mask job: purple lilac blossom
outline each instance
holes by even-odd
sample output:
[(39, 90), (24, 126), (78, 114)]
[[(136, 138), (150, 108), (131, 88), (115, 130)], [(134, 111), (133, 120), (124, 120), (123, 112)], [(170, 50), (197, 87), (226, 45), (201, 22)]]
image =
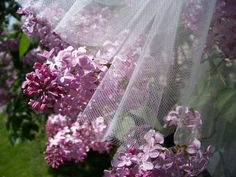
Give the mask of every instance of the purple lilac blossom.
[(164, 118), (165, 126), (169, 125), (169, 126), (173, 125), (177, 126), (177, 128), (174, 136), (175, 138), (175, 144), (187, 144), (191, 142), (196, 138), (198, 138), (200, 137), (202, 122), (201, 116), (199, 112), (185, 106), (177, 106), (175, 109), (175, 110), (170, 111), (166, 117)]
[(53, 106), (65, 93), (62, 85), (60, 85), (57, 81), (57, 76), (56, 74), (51, 72), (49, 68), (46, 64), (35, 63), (34, 66), (35, 71), (26, 74), (26, 81), (24, 81), (22, 85), (23, 91), (26, 94), (33, 97), (34, 98), (30, 100), (29, 104), (32, 108), (37, 110), (44, 111), (48, 108)]
[(176, 126), (181, 124), (182, 125), (188, 128), (197, 127), (197, 128), (201, 128), (202, 124), (202, 121), (200, 113), (197, 111), (192, 109), (185, 106), (177, 106), (174, 110), (170, 111), (166, 117), (164, 118), (165, 126), (169, 126), (174, 125)]
[(19, 43), (18, 39), (11, 39), (7, 38), (5, 33), (1, 32), (3, 33), (0, 33), (0, 52), (12, 51), (16, 52), (18, 49), (18, 41)]
[[(143, 137), (142, 143), (132, 147), (127, 143), (125, 150), (122, 150), (116, 153), (112, 161), (112, 168), (109, 170), (105, 170), (104, 173), (105, 177), (169, 177), (187, 177), (196, 176), (200, 174), (207, 166), (209, 162), (210, 157), (212, 156), (211, 147), (209, 146), (205, 148), (201, 146), (201, 142), (196, 138), (188, 144), (184, 145), (177, 145), (173, 147), (164, 147), (164, 138), (162, 134), (152, 129), (150, 129)], [(176, 108), (176, 110), (169, 113), (167, 121), (168, 125), (178, 124), (176, 123), (181, 119), (179, 115), (180, 112), (184, 113), (190, 117), (189, 119), (193, 119), (193, 116), (187, 111), (186, 107), (180, 106)], [(196, 119), (200, 119), (200, 115), (198, 115)], [(199, 124), (199, 120), (193, 123)], [(194, 112), (198, 112), (196, 111), (192, 110)]]
[(98, 85), (100, 81), (99, 80), (101, 74), (107, 70), (101, 70), (101, 64), (100, 66), (95, 62), (96, 58), (92, 55), (87, 54), (87, 50), (81, 47), (76, 50), (72, 47), (69, 47), (59, 52), (57, 56), (48, 59), (46, 63), (47, 63), (53, 73), (56, 73), (58, 82), (63, 86), (67, 93), (55, 104), (54, 111), (57, 113), (74, 117), (83, 110), (92, 96)]
[(9, 38), (7, 29), (2, 30), (4, 31), (0, 31), (0, 107), (6, 104), (8, 100), (14, 96), (15, 94), (16, 93), (12, 90), (12, 86), (17, 78), (17, 71), (14, 65), (14, 61), (12, 57), (11, 52), (17, 52), (18, 50), (18, 45), (19, 41), (18, 38)]
[(54, 115), (50, 115), (47, 120), (45, 127), (46, 132), (49, 137), (52, 137), (60, 131), (65, 127), (71, 126), (75, 121), (75, 120), (67, 116), (65, 116), (58, 114), (52, 114)]
[(22, 26), (22, 30), (29, 36), (31, 36), (36, 37), (40, 39), (40, 44), (45, 47), (48, 47), (49, 50), (53, 49), (57, 52), (69, 46), (69, 44), (63, 41), (56, 33), (52, 32), (52, 31), (48, 24), (44, 21), (39, 19), (33, 14), (29, 12), (25, 9), (20, 8), (18, 11), (18, 13), (25, 16), (25, 18), (24, 22)]
[[(221, 50), (225, 57), (231, 59), (235, 59), (236, 57), (236, 17), (235, 19), (236, 13), (235, 9), (236, 7), (236, 1), (232, 0), (218, 0), (216, 6), (211, 23), (210, 29), (208, 33), (208, 37), (207, 41), (206, 48), (205, 47), (207, 53), (210, 53), (215, 46), (216, 46)], [(181, 21), (184, 27), (188, 30), (194, 34), (198, 29), (198, 24), (200, 20), (200, 16), (202, 12), (203, 6), (205, 0), (191, 0), (186, 3), (186, 4), (184, 8), (184, 12), (181, 17)]]
[(47, 143), (47, 147), (45, 151), (45, 159), (48, 163), (48, 164), (54, 168), (56, 168), (62, 164), (66, 161), (72, 161), (79, 162), (83, 161), (86, 157), (89, 150), (91, 149), (100, 153), (108, 152), (111, 146), (111, 143), (106, 141), (102, 141), (100, 135), (104, 134), (107, 127), (103, 118), (100, 117), (93, 121), (74, 122), (70, 127), (66, 126), (55, 134), (55, 135), (49, 138)]
[[(155, 151), (155, 156), (150, 156), (150, 151), (148, 151), (143, 147), (149, 146), (153, 141), (146, 141), (146, 143), (137, 148), (131, 152), (128, 148), (126, 151), (118, 152), (114, 157), (112, 163), (112, 169), (104, 172), (106, 177), (121, 177), (122, 175), (132, 177), (140, 176), (141, 177), (145, 176), (152, 177), (177, 177), (196, 176), (200, 174), (207, 166), (209, 162), (209, 158), (211, 157), (210, 148), (205, 149), (201, 147), (197, 147), (192, 144), (196, 143), (194, 142), (187, 147), (187, 150), (179, 151), (181, 152), (176, 152), (170, 148), (167, 148), (163, 146), (156, 141), (151, 148), (152, 150), (154, 146), (156, 146)], [(154, 131), (153, 129), (149, 131)]]
[(91, 55), (87, 54), (87, 50), (81, 47), (75, 50), (73, 47), (69, 47), (61, 51), (55, 56), (51, 55), (55, 51), (45, 52), (38, 55), (45, 58), (45, 62), (43, 64), (37, 63), (34, 66), (35, 71), (31, 72), (26, 75), (26, 80), (23, 84), (24, 93), (30, 96), (35, 97), (30, 101), (30, 105), (35, 109), (39, 110), (44, 111), (48, 108), (53, 108), (55, 112), (60, 114), (65, 115), (72, 117), (76, 117), (77, 114), (84, 109), (97, 87), (103, 74), (107, 70), (101, 70), (102, 66), (95, 62), (96, 58)]
[(208, 36), (207, 48), (210, 52), (211, 47), (215, 46), (216, 44), (223, 53), (226, 58), (232, 59), (236, 59), (236, 7), (236, 1), (232, 0), (218, 0), (215, 12), (213, 15), (213, 20), (212, 18), (211, 27)]

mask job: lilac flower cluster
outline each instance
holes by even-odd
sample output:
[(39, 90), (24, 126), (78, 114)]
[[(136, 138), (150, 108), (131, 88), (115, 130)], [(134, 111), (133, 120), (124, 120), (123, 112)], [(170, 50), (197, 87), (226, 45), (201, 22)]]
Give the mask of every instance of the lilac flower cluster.
[(202, 121), (201, 116), (199, 112), (190, 108), (183, 106), (177, 106), (174, 110), (170, 111), (166, 117), (164, 118), (165, 126), (173, 126), (171, 125), (177, 126), (177, 128), (175, 134), (175, 143), (178, 144), (187, 144), (191, 143), (194, 139), (200, 137), (201, 129), (202, 125)]
[[(200, 174), (207, 166), (210, 158), (212, 154), (210, 145), (206, 148), (201, 147), (200, 141), (196, 138), (192, 140), (189, 144), (183, 144), (177, 145), (173, 147), (165, 147), (163, 135), (159, 132), (152, 129), (145, 134), (140, 142), (143, 142), (137, 145), (133, 145), (127, 144), (126, 148), (115, 155), (112, 162), (112, 169), (104, 171), (106, 177), (185, 177), (196, 176)], [(168, 124), (171, 125), (175, 124), (180, 121), (179, 112), (174, 111), (171, 111), (166, 119)], [(194, 118), (188, 111), (184, 118), (189, 120)], [(192, 126), (192, 123), (200, 123), (197, 116), (196, 121), (187, 125)], [(177, 111), (180, 111), (184, 107), (178, 107)], [(190, 118), (186, 117), (187, 113)]]
[(211, 152), (210, 145), (207, 149), (202, 148), (199, 140), (195, 139), (190, 145), (186, 146), (185, 145), (172, 147), (173, 148), (167, 148), (163, 146), (164, 139), (162, 134), (153, 130), (151, 130), (143, 136), (146, 142), (137, 148), (129, 148), (125, 151), (119, 152), (114, 156), (112, 163), (112, 170), (105, 170), (105, 177), (169, 177), (179, 177), (196, 176), (200, 174), (207, 166), (211, 156)]
[(33, 109), (35, 109), (43, 111), (47, 109), (48, 107), (52, 107), (64, 94), (63, 86), (58, 83), (57, 80), (57, 76), (55, 73), (51, 72), (48, 66), (48, 65), (37, 63), (35, 63), (34, 66), (35, 71), (26, 74), (26, 81), (23, 82), (22, 87), (24, 89), (23, 92), (28, 95), (34, 97), (34, 99), (31, 99), (29, 103)]
[(46, 123), (45, 128), (47, 135), (50, 137), (54, 136), (55, 134), (62, 130), (63, 130), (64, 127), (68, 127), (72, 125), (75, 121), (75, 120), (67, 116), (64, 116), (60, 114), (53, 114), (49, 116)]
[(44, 111), (48, 108), (54, 108), (54, 112), (72, 117), (76, 116), (80, 111), (82, 111), (90, 99), (95, 90), (99, 83), (99, 81), (104, 74), (102, 73), (106, 71), (106, 65), (102, 66), (95, 62), (93, 55), (88, 55), (85, 48), (74, 49), (72, 46), (60, 51), (57, 56), (52, 56), (52, 51), (41, 54), (46, 60), (46, 62), (42, 64), (40, 63), (35, 63), (34, 66), (35, 71), (31, 72), (26, 75), (26, 80), (23, 84), (24, 93), (35, 98), (28, 103), (35, 109), (39, 110)]
[[(104, 43), (103, 50), (96, 53), (97, 61), (100, 65), (105, 66), (109, 69), (100, 88), (96, 92), (97, 94), (95, 95), (96, 101), (91, 101), (89, 107), (95, 107), (99, 106), (104, 108), (104, 114), (110, 114), (113, 110), (117, 108), (117, 104), (122, 97), (124, 93), (130, 78), (135, 67), (138, 59), (140, 56), (146, 39), (144, 35), (138, 38), (132, 45), (127, 46), (115, 56), (117, 48), (121, 45), (122, 39), (115, 40), (115, 42), (107, 41)], [(131, 109), (138, 106), (135, 100), (134, 103), (129, 105)], [(136, 89), (139, 94), (143, 94), (142, 89), (140, 87)], [(128, 34), (125, 32), (122, 37), (124, 37)], [(136, 97), (131, 99), (137, 99)], [(98, 114), (94, 117), (99, 116)], [(97, 112), (92, 112), (95, 114)], [(104, 98), (104, 94), (106, 95)]]
[[(51, 119), (47, 125), (47, 129), (51, 133), (48, 135), (54, 135), (49, 137), (49, 138), (45, 152), (45, 159), (48, 163), (48, 164), (54, 168), (56, 168), (62, 164), (66, 161), (72, 161), (79, 162), (83, 161), (86, 157), (90, 149), (91, 149), (100, 153), (108, 152), (112, 143), (106, 141), (102, 141), (102, 136), (107, 127), (106, 123), (102, 117), (97, 118), (96, 120), (90, 121), (85, 121), (79, 122), (77, 121), (70, 126), (60, 127), (66, 125), (66, 121), (65, 117), (61, 117), (61, 115), (57, 115), (59, 116), (53, 117), (53, 124)], [(59, 132), (55, 133), (55, 124), (60, 125), (57, 127)]]
[[(235, 9), (236, 7), (236, 2), (233, 0), (218, 0), (216, 6), (211, 25), (208, 35), (206, 50), (209, 54), (214, 46), (215, 44), (222, 52), (225, 56), (226, 57), (230, 59), (235, 59), (236, 57), (236, 24), (236, 17), (235, 19), (236, 13)], [(200, 16), (202, 13), (203, 7), (205, 0), (191, 0), (186, 3), (186, 4), (184, 8), (184, 12), (181, 17), (181, 21), (184, 27), (194, 33), (194, 32), (198, 31), (198, 25), (201, 19)]]
[[(64, 25), (60, 25), (57, 29), (57, 32), (61, 35), (64, 40), (69, 41), (74, 45), (81, 44), (83, 44), (94, 43), (95, 39), (98, 41), (105, 36), (109, 25), (108, 22), (111, 17), (112, 13), (112, 10), (106, 6), (105, 7), (102, 5), (98, 3), (91, 3), (84, 7), (81, 11), (77, 13), (71, 14), (71, 17), (61, 22)], [(70, 33), (67, 32), (67, 26), (70, 25)]]
[(181, 22), (186, 29), (190, 29), (189, 30), (194, 32), (198, 30), (198, 24), (200, 20), (200, 16), (202, 12), (203, 6), (205, 0), (191, 0), (187, 2), (186, 1), (183, 12), (181, 16)]
[(164, 119), (166, 126), (169, 125), (167, 126), (176, 125), (174, 126), (182, 125), (186, 127), (191, 128), (196, 127), (200, 129), (202, 125), (202, 123), (201, 114), (197, 111), (191, 108), (190, 108), (183, 106), (177, 106), (174, 110), (170, 111), (166, 117)]
[(236, 59), (236, 7), (236, 1), (232, 0), (219, 0), (217, 4), (215, 12), (212, 19), (211, 28), (209, 32), (208, 39), (208, 50), (215, 44), (216, 44), (226, 57), (230, 59)]
[[(100, 153), (106, 152), (110, 149), (111, 143), (101, 141), (104, 132), (107, 127), (102, 117), (100, 117), (93, 121), (82, 121), (81, 119), (77, 121), (77, 115), (84, 109), (97, 87), (109, 66), (109, 59), (105, 62), (101, 62), (93, 55), (88, 53), (87, 49), (82, 47), (75, 49), (71, 47), (66, 48), (66, 49), (59, 51), (57, 55), (53, 56), (54, 50), (37, 54), (44, 59), (44, 62), (34, 64), (34, 71), (26, 75), (26, 80), (22, 85), (24, 93), (33, 97), (29, 103), (32, 107), (34, 109), (45, 111), (49, 108), (53, 108), (55, 114), (49, 116), (45, 128), (49, 138), (47, 143), (47, 147), (45, 151), (45, 160), (47, 160), (49, 165), (55, 168), (67, 161), (73, 161), (78, 162), (83, 161), (86, 157), (89, 150), (91, 149)], [(99, 59), (108, 55), (110, 51), (104, 49), (99, 55)]]
[(24, 93), (33, 97), (29, 103), (32, 107), (34, 109), (45, 111), (49, 108), (53, 109), (54, 114), (49, 116), (45, 127), (46, 132), (49, 138), (47, 143), (47, 147), (45, 151), (45, 159), (48, 161), (49, 165), (55, 168), (67, 161), (73, 161), (78, 162), (83, 161), (86, 157), (89, 150), (91, 149), (100, 153), (108, 152), (111, 146), (111, 142), (101, 142), (104, 132), (107, 126), (102, 117), (98, 118), (94, 121), (83, 121), (80, 119), (77, 121), (77, 115), (82, 112), (105, 74), (109, 67), (113, 56), (121, 42), (121, 39), (112, 42), (110, 41), (106, 41), (101, 49), (87, 48), (81, 47), (77, 49), (70, 47), (60, 51), (54, 56), (55, 51), (53, 48), (50, 52), (37, 50), (33, 50), (30, 54), (25, 56), (25, 61), (31, 64), (32, 62), (30, 56), (38, 55), (36, 58), (40, 57), (40, 60), (34, 64), (34, 71), (26, 75), (26, 80), (23, 84)]
[(29, 36), (33, 36), (39, 38), (40, 40), (40, 44), (45, 47), (48, 47), (49, 50), (53, 49), (57, 52), (69, 46), (65, 41), (61, 40), (61, 39), (58, 35), (51, 31), (51, 29), (47, 23), (45, 21), (41, 20), (34, 15), (33, 13), (29, 12), (25, 9), (20, 8), (18, 11), (18, 13), (25, 16), (25, 18), (24, 22), (22, 26), (22, 30)]

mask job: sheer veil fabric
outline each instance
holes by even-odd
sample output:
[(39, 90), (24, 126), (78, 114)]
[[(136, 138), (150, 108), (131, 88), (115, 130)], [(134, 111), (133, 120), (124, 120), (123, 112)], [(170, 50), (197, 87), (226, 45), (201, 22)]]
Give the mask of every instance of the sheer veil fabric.
[[(163, 119), (172, 108), (177, 104), (192, 106), (196, 88), (199, 82), (204, 75), (207, 68), (207, 64), (201, 64), (201, 61), (212, 16), (215, 6), (216, 0), (195, 0), (196, 5), (192, 9), (188, 7), (188, 3), (192, 3), (192, 0), (65, 0), (34, 0), (30, 1), (24, 0), (17, 0), (22, 6), (32, 12), (38, 17), (46, 20), (51, 26), (55, 33), (59, 34), (63, 39), (75, 47), (82, 46), (92, 47), (101, 50), (108, 42), (117, 45), (107, 60), (111, 60), (112, 64), (91, 99), (85, 110), (78, 115), (78, 119), (86, 119), (93, 120), (98, 117), (104, 117), (109, 126), (108, 130), (104, 136), (104, 140), (111, 138), (117, 143), (124, 143), (128, 140), (133, 142), (134, 146), (140, 135), (142, 136), (147, 126), (156, 128), (167, 136), (172, 132), (171, 128), (165, 129), (163, 126)], [(223, 154), (229, 161), (224, 164), (226, 166), (235, 155), (232, 148), (228, 147), (223, 147), (223, 141), (218, 145), (216, 139), (211, 138), (206, 141), (214, 146), (221, 146), (220, 151), (215, 153), (214, 160), (209, 167), (210, 172), (216, 176), (220, 175), (217, 171), (217, 165), (222, 162), (219, 161), (219, 156)], [(200, 136), (200, 132), (187, 132), (184, 128), (178, 127), (175, 136), (175, 142), (179, 144), (188, 144), (195, 136)], [(214, 123), (204, 107), (196, 107), (206, 117), (202, 124), (206, 123), (205, 128)], [(231, 134), (231, 129), (227, 129), (227, 133), (223, 127), (217, 130), (219, 134)], [(194, 25), (194, 29), (190, 31), (185, 26)], [(131, 138), (126, 137), (127, 133), (134, 131)], [(229, 169), (235, 169), (235, 164), (231, 164)], [(208, 131), (203, 131), (203, 138)], [(193, 21), (185, 20), (189, 18)], [(222, 125), (226, 126), (223, 121)]]

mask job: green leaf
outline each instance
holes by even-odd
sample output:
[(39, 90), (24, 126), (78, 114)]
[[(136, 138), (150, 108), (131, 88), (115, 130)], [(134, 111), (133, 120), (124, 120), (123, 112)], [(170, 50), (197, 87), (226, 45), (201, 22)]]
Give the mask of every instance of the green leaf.
[(19, 48), (19, 57), (21, 60), (24, 55), (28, 50), (30, 46), (30, 41), (26, 34), (24, 33), (23, 32), (20, 39)]
[(231, 123), (232, 123), (236, 116), (235, 114), (236, 110), (236, 89), (235, 89), (228, 88), (221, 91), (220, 92), (217, 98), (216, 106), (221, 113), (222, 117), (223, 118), (227, 121)]
[(236, 101), (236, 89), (228, 88), (226, 89), (221, 90), (218, 94), (216, 106), (219, 110), (221, 110), (227, 105)]
[(208, 102), (208, 101), (212, 99), (213, 95), (212, 96), (211, 88), (209, 84), (209, 79), (205, 78), (203, 78), (198, 84), (195, 89), (194, 92), (193, 96), (190, 99), (190, 105), (195, 108), (197, 108), (203, 105)]
[(116, 134), (118, 139), (123, 139), (124, 136), (128, 136), (127, 135), (134, 126), (135, 128), (135, 123), (132, 118), (133, 117), (126, 116), (128, 117), (124, 117), (120, 122), (119, 120), (119, 126), (116, 127), (115, 132), (118, 134)]
[(236, 111), (236, 103), (235, 101), (232, 105), (228, 106), (226, 110), (225, 110), (223, 115), (222, 116), (224, 119), (230, 123), (232, 123), (235, 118), (236, 118), (236, 113), (235, 115)]
[(150, 113), (154, 112), (149, 108), (146, 106), (141, 106), (137, 109), (133, 110), (130, 111), (130, 113), (136, 116), (139, 120), (139, 121), (143, 121), (147, 124), (160, 131), (164, 128), (163, 127), (158, 119), (158, 118), (153, 119), (153, 115)]

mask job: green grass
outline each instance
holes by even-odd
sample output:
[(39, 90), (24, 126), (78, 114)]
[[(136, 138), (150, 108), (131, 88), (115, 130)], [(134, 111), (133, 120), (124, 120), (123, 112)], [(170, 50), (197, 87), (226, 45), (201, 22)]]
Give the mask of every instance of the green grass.
[(44, 139), (44, 137), (38, 137), (33, 141), (28, 141), (20, 142), (17, 144), (13, 146), (10, 142), (8, 138), (8, 135), (5, 126), (4, 119), (3, 115), (0, 115), (0, 177), (51, 177), (54, 175), (50, 175), (48, 167), (46, 163), (43, 159)]

